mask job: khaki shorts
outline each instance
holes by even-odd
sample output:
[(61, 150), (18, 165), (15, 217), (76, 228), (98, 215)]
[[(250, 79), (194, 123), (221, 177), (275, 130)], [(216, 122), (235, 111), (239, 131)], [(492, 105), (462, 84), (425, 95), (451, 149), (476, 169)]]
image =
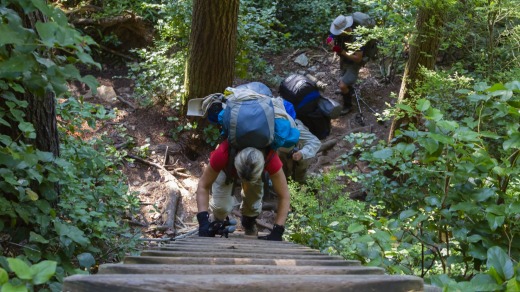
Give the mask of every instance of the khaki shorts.
[[(239, 204), (237, 201), (236, 197), (231, 195), (232, 193), (233, 183), (226, 184), (226, 174), (222, 171), (221, 171), (212, 186), (212, 189), (210, 201), (210, 209), (217, 220), (224, 220), (229, 215), (235, 206)], [(240, 210), (243, 216), (254, 217), (258, 216), (262, 210), (263, 186), (261, 178), (259, 181), (251, 183), (242, 183), (242, 189), (241, 193), (242, 199)]]
[(354, 85), (356, 82), (358, 78), (359, 72), (361, 68), (361, 65), (357, 64), (349, 63), (341, 63), (340, 66), (341, 76), (342, 74), (341, 80), (344, 84), (349, 85)]

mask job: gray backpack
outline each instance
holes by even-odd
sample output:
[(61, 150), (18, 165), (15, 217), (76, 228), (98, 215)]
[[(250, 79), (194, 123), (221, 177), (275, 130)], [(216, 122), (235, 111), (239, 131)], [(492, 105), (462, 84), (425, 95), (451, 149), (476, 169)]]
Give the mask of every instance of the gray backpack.
[(275, 127), (275, 113), (273, 104), (269, 96), (263, 95), (246, 88), (237, 89), (229, 87), (225, 90), (233, 93), (226, 97), (225, 107), (223, 111), (223, 129), (224, 133), (232, 147), (236, 147), (238, 150), (248, 147), (254, 147), (260, 149), (268, 147), (274, 141)]
[[(366, 42), (364, 46), (363, 57), (363, 64), (369, 61), (377, 58), (378, 48), (378, 39), (371, 39)], [(362, 26), (368, 28), (374, 28), (376, 23), (372, 17), (367, 14), (360, 12), (354, 12), (352, 15), (355, 26)]]

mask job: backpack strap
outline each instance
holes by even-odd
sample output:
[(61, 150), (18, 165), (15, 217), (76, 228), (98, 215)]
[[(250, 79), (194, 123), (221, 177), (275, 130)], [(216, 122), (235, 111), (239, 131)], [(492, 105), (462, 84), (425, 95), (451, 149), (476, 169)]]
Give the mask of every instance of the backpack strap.
[(230, 145), (228, 149), (228, 159), (226, 165), (226, 166), (223, 171), (226, 175), (226, 179), (225, 183), (227, 184), (234, 183), (236, 179), (233, 175), (234, 165), (234, 161), (236, 156), (238, 152), (236, 148)]

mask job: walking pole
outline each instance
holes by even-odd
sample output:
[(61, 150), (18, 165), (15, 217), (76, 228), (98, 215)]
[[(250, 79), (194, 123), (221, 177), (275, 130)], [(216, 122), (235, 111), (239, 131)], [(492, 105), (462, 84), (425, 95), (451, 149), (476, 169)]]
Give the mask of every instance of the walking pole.
[(357, 86), (355, 86), (354, 89), (354, 93), (358, 107), (359, 112), (355, 117), (355, 121), (361, 126), (365, 126), (364, 118), (362, 112), (360, 104), (360, 95), (359, 90)]

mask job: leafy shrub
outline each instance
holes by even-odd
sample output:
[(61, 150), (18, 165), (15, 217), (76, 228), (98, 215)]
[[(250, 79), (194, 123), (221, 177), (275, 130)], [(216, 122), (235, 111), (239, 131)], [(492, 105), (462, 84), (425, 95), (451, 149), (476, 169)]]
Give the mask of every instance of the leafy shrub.
[(402, 142), (391, 145), (376, 141), (373, 134), (352, 134), (344, 138), (354, 146), (342, 158), (343, 164), (350, 164), (360, 160), (368, 162), (371, 171), (367, 173), (350, 172), (340, 173), (351, 181), (360, 183), (367, 194), (367, 204), (353, 202), (328, 190), (338, 188), (327, 174), (319, 178), (317, 183), (312, 180), (305, 186), (293, 190), (292, 203), (296, 212), (291, 215), (291, 239), (351, 259), (358, 259), (369, 265), (383, 266), (391, 273), (402, 273), (419, 275), (440, 286), (461, 287), (475, 287), (481, 282), (497, 291), (507, 288), (513, 291), (518, 285), (511, 259), (520, 259), (520, 245), (515, 239), (519, 233), (518, 214), (520, 210), (520, 167), (517, 162), (520, 155), (520, 130), (518, 126), (520, 102), (520, 83), (515, 81), (504, 85), (498, 84), (491, 86), (482, 83), (476, 84), (472, 90), (459, 90), (454, 94), (466, 99), (469, 108), (475, 108), (459, 121), (449, 120), (426, 99), (419, 99), (414, 104), (401, 107), (412, 116), (423, 116), (421, 128), (397, 132)]
[[(137, 198), (128, 192), (128, 188), (119, 166), (123, 156), (100, 139), (82, 141), (82, 130), (95, 126), (97, 121), (113, 117), (103, 107), (90, 105), (66, 96), (67, 80), (78, 80), (86, 83), (91, 88), (96, 88), (97, 84), (92, 76), (81, 77), (74, 64), (78, 63), (97, 65), (89, 55), (89, 47), (93, 42), (68, 25), (62, 11), (48, 7), (43, 1), (34, 0), (29, 2), (3, 1), (0, 5), (0, 31), (9, 38), (2, 38), (0, 45), (0, 86), (2, 90), (0, 102), (0, 126), (20, 130), (20, 135), (13, 137), (0, 133), (0, 232), (5, 239), (0, 246), (0, 252), (18, 255), (16, 260), (1, 261), (3, 269), (14, 272), (18, 277), (6, 283), (5, 274), (0, 271), (0, 277), (6, 287), (30, 284), (38, 285), (48, 281), (48, 286), (54, 291), (61, 290), (60, 283), (66, 275), (89, 271), (93, 264), (117, 259), (137, 245), (136, 232), (127, 223), (139, 206)], [(58, 98), (62, 101), (57, 107), (61, 157), (39, 150), (33, 145), (35, 140), (46, 137), (36, 137), (35, 126), (25, 120), (30, 112), (28, 100), (46, 97)], [(29, 13), (38, 9), (50, 20), (46, 23), (36, 22), (34, 30), (24, 28), (20, 17), (12, 8)], [(55, 273), (50, 271), (55, 265), (48, 261), (56, 262)]]

